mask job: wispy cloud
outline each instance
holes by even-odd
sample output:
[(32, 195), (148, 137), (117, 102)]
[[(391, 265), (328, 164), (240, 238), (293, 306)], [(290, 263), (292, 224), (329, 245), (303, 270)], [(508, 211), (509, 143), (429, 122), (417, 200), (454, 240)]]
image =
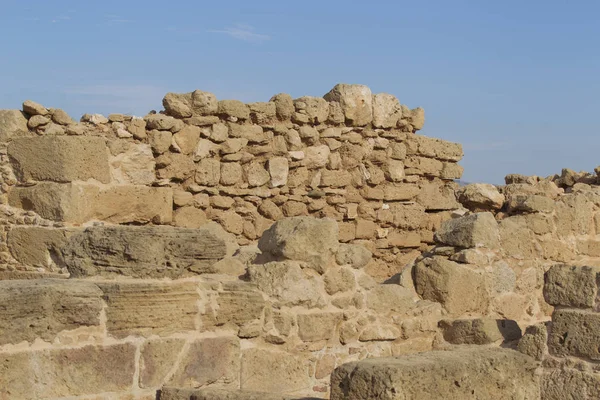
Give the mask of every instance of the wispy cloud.
[(109, 24), (119, 24), (135, 22), (132, 20), (127, 18), (120, 15), (110, 14), (105, 16), (106, 19)]
[(220, 30), (210, 30), (207, 32), (225, 34), (235, 39), (253, 43), (261, 43), (271, 39), (270, 35), (261, 34), (254, 32), (254, 27), (247, 25), (239, 24), (232, 27), (228, 27), (224, 29)]
[(54, 23), (71, 20), (71, 18), (70, 16), (62, 15), (60, 16), (58, 16), (51, 20), (52, 23)]

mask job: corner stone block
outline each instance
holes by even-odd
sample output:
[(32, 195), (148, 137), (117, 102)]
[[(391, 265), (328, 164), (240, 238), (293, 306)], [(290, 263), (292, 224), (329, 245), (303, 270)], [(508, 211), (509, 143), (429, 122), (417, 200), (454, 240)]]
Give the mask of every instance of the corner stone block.
[(538, 364), (529, 357), (512, 350), (496, 348), (483, 348), (479, 346), (467, 346), (451, 351), (436, 351), (391, 358), (374, 358), (345, 364), (335, 369), (331, 378), (331, 400), (407, 399), (418, 400), (444, 399), (448, 400), (471, 399), (501, 400), (508, 399), (539, 399), (539, 379), (536, 373)]
[(137, 278), (178, 278), (200, 273), (220, 260), (233, 254), (238, 247), (233, 237), (225, 232), (221, 226), (213, 222), (209, 222), (200, 228), (194, 229), (159, 226), (102, 226), (90, 227), (71, 237), (62, 251), (66, 266), (72, 276), (125, 276)]
[(32, 210), (44, 218), (57, 221), (79, 224), (87, 222), (95, 219), (115, 223), (146, 223), (150, 222), (161, 223), (169, 223), (172, 219), (172, 189), (168, 188), (128, 185), (103, 187), (86, 183), (59, 183), (44, 182), (31, 186), (14, 188), (9, 192), (8, 199), (10, 205), (27, 210)]
[(477, 213), (466, 216), (445, 221), (435, 235), (436, 241), (443, 244), (465, 248), (481, 247), (492, 248), (497, 248), (499, 245), (499, 232), (498, 225), (492, 213), (486, 212), (481, 213)]
[(132, 335), (146, 336), (155, 335), (165, 336), (173, 333), (195, 331), (195, 319), (198, 313), (197, 301), (199, 299), (195, 282), (151, 282), (129, 281), (126, 282), (99, 282), (98, 286), (102, 289), (107, 306), (106, 311), (108, 333), (117, 338), (122, 338)]
[(8, 353), (0, 355), (0, 398), (15, 399), (44, 399), (73, 396), (90, 395), (100, 393), (126, 391), (132, 387), (135, 370), (135, 357), (136, 347), (132, 344), (126, 343), (109, 346), (86, 346), (81, 348), (45, 350), (29, 352)]
[(595, 361), (600, 360), (600, 314), (583, 310), (575, 310), (562, 309), (555, 310), (552, 316), (552, 325), (548, 342), (548, 346), (550, 354), (561, 357), (567, 356), (571, 356), (588, 358)]
[(11, 138), (15, 136), (21, 135), (25, 135), (29, 134), (29, 130), (27, 126), (27, 120), (24, 115), (20, 110), (0, 110), (0, 142), (4, 142)]
[(600, 267), (578, 266), (555, 265), (548, 270), (545, 275), (544, 296), (549, 305), (579, 308), (591, 308), (596, 305), (598, 292), (598, 285), (600, 281)]
[(309, 375), (309, 361), (300, 355), (268, 350), (261, 348), (251, 348), (242, 352), (241, 373), (241, 389), (278, 393), (288, 393), (311, 389), (311, 379)]
[(33, 342), (37, 337), (47, 341), (52, 341), (59, 332), (85, 326), (100, 326), (100, 313), (102, 309), (101, 291), (94, 283), (75, 280), (53, 279), (41, 280), (14, 280), (0, 281), (0, 337), (0, 345), (11, 343), (16, 344), (24, 341)]
[(213, 384), (223, 387), (239, 387), (240, 371), (240, 343), (238, 338), (234, 337), (220, 337), (212, 338), (198, 339), (190, 344), (186, 354), (182, 358), (177, 370), (167, 384), (171, 386), (190, 388), (200, 387)]
[(18, 177), (24, 182), (31, 180), (40, 181), (69, 182), (81, 180), (95, 179), (103, 183), (110, 183), (109, 154), (105, 139), (98, 137), (72, 136), (43, 136), (41, 137), (24, 137), (15, 139), (8, 145), (8, 154), (12, 161)]

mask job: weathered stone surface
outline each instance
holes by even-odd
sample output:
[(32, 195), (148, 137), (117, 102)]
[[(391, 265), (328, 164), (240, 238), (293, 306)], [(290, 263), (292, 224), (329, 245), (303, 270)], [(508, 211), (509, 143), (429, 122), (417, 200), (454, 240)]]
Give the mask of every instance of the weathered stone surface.
[(310, 123), (315, 124), (323, 123), (328, 119), (329, 113), (329, 105), (325, 99), (317, 97), (305, 96), (294, 100), (294, 106), (297, 113), (305, 115)]
[(47, 182), (42, 182), (32, 186), (13, 188), (9, 194), (9, 204), (26, 210), (32, 210), (44, 218), (56, 221), (61, 221), (75, 223), (83, 223), (94, 219), (117, 223), (129, 223), (133, 222), (144, 223), (150, 222), (161, 223), (169, 223), (172, 218), (172, 188), (149, 187), (140, 185), (99, 186), (94, 184), (82, 183), (69, 183), (63, 184)]
[(465, 248), (478, 247), (497, 248), (499, 244), (499, 236), (498, 225), (493, 215), (487, 211), (482, 213), (477, 213), (466, 216), (445, 221), (435, 235), (436, 241), (443, 244)]
[(543, 213), (549, 213), (553, 211), (554, 207), (554, 201), (546, 196), (534, 195), (527, 195), (515, 194), (510, 197), (508, 201), (508, 212), (513, 213), (519, 212), (534, 213), (540, 212)]
[(539, 399), (539, 380), (536, 374), (537, 365), (533, 359), (512, 350), (471, 346), (451, 351), (437, 351), (393, 358), (376, 358), (345, 364), (337, 368), (331, 376), (331, 400), (362, 400), (379, 399), (383, 400), (406, 399), (420, 400), (441, 399), (449, 400), (476, 399), (498, 400), (510, 398), (519, 399)]
[(315, 276), (302, 269), (301, 262), (293, 261), (285, 261), (281, 262), (271, 262), (264, 264), (251, 265), (247, 268), (250, 281), (256, 284), (258, 289), (277, 300), (282, 306), (303, 306), (309, 308), (318, 307), (324, 305), (323, 292), (323, 283)]
[(152, 388), (161, 387), (165, 382), (167, 375), (173, 367), (176, 362), (181, 351), (185, 343), (185, 339), (174, 339), (161, 339), (148, 341), (143, 344), (140, 349), (140, 363), (139, 384), (141, 388)]
[(485, 314), (489, 303), (489, 296), (487, 290), (487, 285), (485, 277), (481, 271), (469, 268), (463, 264), (456, 263), (439, 256), (435, 256), (423, 260), (416, 264), (414, 272), (415, 276), (415, 286), (417, 293), (425, 299), (441, 303), (448, 312), (454, 315), (461, 315), (469, 312), (473, 312)]
[(192, 98), (191, 107), (194, 114), (203, 115), (207, 115), (216, 114), (218, 110), (219, 104), (216, 97), (213, 93), (196, 90), (192, 94)]
[(230, 389), (232, 390), (222, 389), (215, 389), (211, 388), (201, 389), (186, 389), (169, 387), (161, 388), (160, 395), (160, 400), (301, 400), (294, 396), (290, 397), (285, 395), (264, 392)]
[(492, 343), (500, 341), (510, 341), (519, 339), (521, 336), (521, 330), (516, 322), (512, 320), (504, 320), (489, 318), (477, 318), (473, 319), (445, 320), (440, 321), (439, 325), (446, 341), (453, 344), (475, 344), (479, 345)]
[(271, 187), (277, 187), (286, 185), (288, 177), (289, 169), (288, 159), (285, 157), (271, 157), (268, 162), (268, 168), (271, 179), (270, 183)]
[(301, 340), (308, 342), (312, 342), (322, 340), (328, 340), (332, 338), (336, 331), (337, 324), (341, 322), (343, 318), (343, 314), (340, 312), (313, 312), (311, 313), (302, 313), (297, 315), (298, 327), (298, 334)]
[(110, 170), (113, 183), (122, 184), (145, 185), (151, 185), (156, 179), (155, 170), (156, 164), (154, 160), (153, 154), (150, 146), (146, 144), (131, 144), (127, 142), (122, 151), (110, 158)]
[(30, 132), (27, 126), (27, 120), (21, 111), (17, 110), (0, 110), (0, 141), (4, 142), (11, 138), (15, 136), (26, 135)]
[(305, 157), (303, 161), (305, 166), (310, 169), (322, 168), (326, 166), (329, 159), (330, 151), (329, 147), (325, 145), (320, 145), (318, 146), (310, 146), (305, 149)]
[(268, 171), (265, 169), (263, 164), (258, 162), (253, 162), (244, 166), (244, 174), (247, 182), (250, 187), (257, 187), (262, 186), (268, 183), (271, 178)]
[(338, 240), (339, 231), (337, 223), (330, 219), (317, 219), (306, 217), (293, 217), (278, 221), (265, 231), (258, 244), (260, 250), (282, 260), (294, 260), (307, 262), (317, 272), (322, 273), (332, 264), (339, 245)]
[(22, 106), (23, 112), (32, 116), (35, 115), (47, 115), (48, 113), (48, 109), (42, 105), (33, 101), (29, 100), (27, 100), (23, 102)]
[(399, 119), (402, 118), (402, 109), (398, 100), (395, 96), (385, 93), (374, 94), (372, 99), (373, 109), (373, 126), (377, 128), (391, 128), (396, 127)]
[(379, 284), (369, 291), (367, 295), (366, 304), (368, 308), (380, 314), (385, 314), (390, 312), (403, 313), (409, 310), (415, 306), (415, 299), (414, 292), (402, 286), (395, 284)]
[(11, 343), (15, 344), (25, 341), (33, 342), (38, 337), (47, 341), (52, 341), (59, 332), (85, 326), (98, 326), (100, 322), (100, 311), (102, 310), (101, 291), (94, 283), (76, 280), (44, 279), (42, 280), (28, 280), (0, 281), (0, 337), (0, 345)]
[(191, 343), (187, 352), (183, 357), (177, 370), (168, 382), (169, 386), (190, 387), (200, 387), (214, 384), (223, 387), (239, 385), (240, 373), (240, 346), (239, 339), (234, 337), (221, 337), (217, 338), (209, 338), (199, 339)]
[(361, 268), (368, 264), (372, 257), (372, 253), (365, 247), (360, 245), (346, 244), (340, 244), (337, 251), (336, 256), (336, 260), (338, 264), (342, 265), (346, 265), (348, 264), (357, 269)]
[(600, 267), (576, 266), (569, 266), (560, 264), (551, 267), (545, 275), (544, 296), (547, 303), (556, 306), (562, 306), (580, 308), (591, 308), (595, 306), (598, 293), (598, 285), (600, 281)]
[(456, 200), (454, 184), (449, 184), (436, 181), (422, 183), (420, 185), (420, 191), (416, 198), (416, 201), (430, 211), (437, 210), (450, 210), (460, 208), (460, 203)]
[(73, 276), (126, 276), (139, 278), (150, 277), (169, 277), (174, 278), (192, 275), (197, 271), (233, 253), (237, 247), (234, 240), (217, 224), (212, 221), (198, 229), (175, 228), (163, 226), (157, 227), (147, 226), (143, 227), (129, 226), (100, 226), (87, 228), (82, 232), (71, 237), (63, 252), (66, 265)]
[(325, 273), (324, 277), (325, 289), (329, 295), (332, 295), (339, 292), (351, 291), (355, 287), (356, 281), (354, 274), (350, 268), (346, 267), (339, 267), (341, 268), (330, 269)]
[(157, 282), (126, 281), (122, 282), (99, 282), (98, 286), (103, 290), (103, 297), (107, 305), (106, 314), (107, 319), (106, 323), (108, 334), (119, 339), (130, 335), (141, 336), (159, 335), (164, 336), (178, 332), (183, 332), (195, 330), (195, 319), (198, 312), (198, 295), (195, 282)]
[(582, 310), (556, 309), (552, 316), (552, 327), (548, 341), (548, 347), (551, 354), (557, 356), (571, 356), (588, 358), (592, 360), (600, 360), (600, 348), (597, 343), (600, 343), (600, 314), (593, 312)]
[(225, 117), (231, 117), (236, 118), (242, 120), (246, 120), (250, 118), (250, 111), (247, 105), (237, 100), (222, 100), (218, 102), (218, 114), (219, 114)]
[(504, 203), (504, 197), (494, 185), (477, 183), (467, 185), (459, 189), (457, 193), (459, 202), (471, 210), (487, 211), (488, 210), (496, 210), (501, 209)]
[(86, 346), (82, 348), (41, 350), (30, 352), (20, 352), (3, 354), (0, 358), (0, 394), (9, 399), (43, 399), (87, 395), (110, 392), (119, 392), (129, 390), (132, 384), (135, 370), (135, 359), (136, 345), (129, 343), (122, 344), (99, 346)]
[(173, 136), (171, 132), (167, 131), (152, 130), (148, 134), (148, 141), (154, 153), (162, 154), (169, 150), (171, 145)]
[(543, 360), (543, 358), (547, 353), (547, 341), (548, 337), (547, 328), (545, 323), (540, 323), (527, 327), (523, 336), (519, 341), (517, 350), (539, 361)]
[(162, 101), (163, 106), (167, 115), (173, 116), (177, 118), (187, 118), (192, 116), (192, 112), (191, 105), (192, 97), (191, 93), (182, 94), (172, 93), (167, 93)]
[(200, 139), (201, 130), (198, 126), (186, 125), (185, 127), (173, 135), (173, 139), (179, 149), (180, 149), (181, 153), (187, 155), (193, 153), (196, 149), (197, 146)]
[(62, 229), (49, 228), (34, 226), (15, 226), (8, 232), (7, 243), (12, 256), (22, 264), (46, 267), (54, 263), (62, 265), (62, 255), (60, 250), (67, 241), (69, 231)]
[(414, 155), (418, 156), (438, 159), (444, 161), (449, 161), (456, 162), (461, 160), (463, 155), (462, 147), (460, 144), (420, 135), (408, 135), (406, 143), (407, 151), (407, 155)]
[(585, 371), (581, 371), (573, 368), (562, 368), (558, 369), (545, 370), (541, 377), (541, 395), (543, 400), (588, 399), (593, 399), (600, 398), (600, 378), (597, 373)]
[(346, 119), (351, 125), (362, 126), (369, 124), (373, 119), (372, 96), (370, 89), (366, 86), (360, 85), (338, 84), (329, 92), (324, 96), (325, 100), (332, 102), (339, 102)]
[(276, 393), (287, 393), (309, 389), (311, 384), (310, 378), (307, 372), (309, 367), (308, 361), (300, 355), (290, 354), (290, 353), (267, 350), (259, 348), (252, 348), (242, 352), (241, 373), (241, 389), (246, 390), (257, 390)]
[(69, 136), (45, 136), (41, 137), (28, 137), (18, 138), (9, 143), (8, 152), (20, 181), (36, 180), (41, 181), (69, 182), (79, 180), (95, 179), (103, 183), (110, 183), (110, 174), (108, 158), (108, 150), (104, 139), (97, 137)]
[(276, 114), (279, 120), (285, 121), (290, 119), (294, 112), (294, 105), (292, 97), (289, 94), (281, 93), (274, 96), (270, 99), (270, 102), (274, 102), (276, 107)]

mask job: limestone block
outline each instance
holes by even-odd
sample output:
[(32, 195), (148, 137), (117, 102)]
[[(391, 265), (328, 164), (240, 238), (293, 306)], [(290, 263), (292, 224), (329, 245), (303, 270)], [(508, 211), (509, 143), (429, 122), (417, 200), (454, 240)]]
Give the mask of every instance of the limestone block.
[(287, 183), (289, 171), (289, 166), (287, 157), (271, 157), (268, 162), (268, 168), (271, 179), (270, 185), (273, 187), (285, 186)]
[(268, 124), (272, 123), (276, 121), (276, 114), (277, 108), (275, 102), (256, 102), (248, 104), (250, 111), (250, 115), (253, 122), (260, 125)]
[(49, 228), (34, 226), (13, 226), (8, 233), (7, 242), (11, 255), (22, 264), (27, 265), (46, 267), (54, 263), (61, 264), (62, 256), (60, 249), (66, 244), (69, 231), (62, 229)]
[(443, 320), (439, 323), (445, 340), (450, 343), (455, 344), (475, 344), (479, 345), (488, 344), (501, 341), (506, 342), (516, 340), (521, 337), (521, 330), (516, 321), (487, 318), (477, 318), (473, 319)]
[(30, 100), (26, 100), (22, 105), (23, 112), (27, 114), (32, 116), (35, 115), (47, 115), (48, 113), (48, 109), (40, 104), (32, 101)]
[(544, 371), (541, 377), (541, 391), (542, 399), (547, 400), (580, 399), (591, 399), (600, 398), (600, 378), (597, 373), (585, 371), (581, 371), (573, 368), (561, 368), (559, 369), (548, 369)]
[(360, 342), (368, 342), (373, 341), (377, 342), (384, 341), (392, 341), (398, 339), (401, 335), (400, 329), (393, 325), (385, 325), (377, 324), (375, 325), (368, 325), (360, 334), (358, 338)]
[(329, 105), (325, 99), (317, 97), (305, 96), (294, 100), (294, 106), (297, 113), (305, 115), (309, 122), (313, 124), (317, 124), (325, 122), (328, 118), (329, 114)]
[(176, 132), (184, 127), (184, 123), (180, 120), (174, 118), (163, 114), (152, 114), (145, 117), (147, 128), (151, 130), (155, 130)]
[(216, 114), (219, 109), (220, 105), (216, 97), (213, 93), (196, 90), (192, 93), (192, 97), (191, 106), (192, 110), (195, 115), (209, 115)]
[(558, 264), (551, 267), (545, 274), (544, 297), (547, 303), (556, 306), (562, 306), (578, 308), (591, 308), (595, 306), (598, 293), (598, 282), (600, 282), (600, 267), (578, 266), (570, 266)]
[(245, 139), (246, 143), (255, 144), (265, 144), (273, 139), (271, 132), (264, 132), (262, 127), (258, 125), (242, 125), (233, 123), (229, 123), (229, 136), (233, 138), (240, 138)]
[(485, 314), (490, 301), (485, 276), (480, 270), (472, 269), (465, 265), (456, 263), (439, 256), (435, 256), (423, 260), (417, 263), (414, 270), (416, 291), (422, 298), (441, 303), (448, 312), (453, 315), (460, 315), (470, 312)]
[(370, 90), (367, 86), (361, 85), (338, 84), (329, 92), (323, 98), (330, 102), (338, 102), (345, 116), (350, 125), (359, 126), (364, 126), (372, 122), (373, 116), (372, 95)]
[(272, 97), (269, 101), (274, 103), (276, 108), (276, 114), (279, 120), (284, 121), (290, 119), (293, 114), (295, 109), (293, 100), (289, 94), (281, 93)]
[(185, 339), (174, 339), (161, 339), (148, 341), (143, 344), (140, 349), (140, 362), (139, 384), (141, 388), (154, 388), (162, 386), (168, 374), (175, 364), (182, 349), (185, 343)]
[(242, 390), (230, 389), (231, 390), (223, 389), (206, 388), (204, 389), (186, 389), (170, 387), (165, 387), (161, 389), (160, 400), (294, 400), (294, 399), (298, 400), (297, 397), (290, 397), (285, 395), (263, 392)]
[(214, 324), (218, 326), (224, 325), (230, 323), (239, 327), (250, 321), (256, 320), (261, 318), (264, 309), (266, 305), (261, 293), (256, 290), (254, 285), (246, 284), (251, 287), (244, 290), (229, 290), (219, 293), (216, 300), (217, 308), (214, 312)]
[(177, 118), (187, 118), (192, 116), (191, 104), (192, 98), (192, 94), (190, 93), (181, 94), (173, 93), (167, 93), (164, 97), (162, 101), (163, 106), (167, 115), (173, 116)]
[(103, 183), (110, 183), (110, 173), (107, 148), (105, 139), (98, 137), (70, 136), (43, 136), (39, 137), (24, 137), (13, 140), (8, 146), (8, 154), (12, 161), (17, 175), (22, 182), (32, 180), (62, 182), (69, 182), (79, 180), (95, 179)]
[(206, 386), (210, 384), (216, 385), (222, 387), (239, 387), (240, 377), (240, 345), (238, 337), (218, 337), (216, 338), (209, 338), (197, 339), (190, 344), (186, 354), (184, 354), (179, 366), (167, 384), (171, 386), (186, 387), (190, 388)]
[(422, 157), (434, 158), (439, 160), (457, 162), (462, 159), (463, 155), (462, 145), (458, 143), (454, 143), (435, 138), (432, 138), (420, 135), (408, 135), (405, 143), (406, 145), (407, 155), (414, 155)]
[(158, 178), (173, 181), (182, 181), (193, 175), (196, 167), (192, 157), (178, 153), (165, 153), (155, 159), (157, 169), (156, 173)]
[(250, 282), (254, 283), (259, 289), (276, 300), (283, 306), (303, 306), (309, 308), (321, 307), (324, 303), (323, 293), (324, 289), (322, 281), (302, 268), (302, 263), (295, 261), (283, 261), (281, 262), (271, 262), (264, 264), (254, 264), (248, 266), (248, 274)]
[(406, 312), (415, 306), (416, 297), (414, 296), (414, 292), (402, 286), (395, 284), (378, 284), (367, 293), (366, 305), (369, 309), (373, 310), (379, 314), (386, 314), (391, 312), (396, 313), (404, 313)]
[(326, 166), (329, 159), (330, 151), (329, 147), (326, 145), (319, 145), (317, 146), (312, 146), (308, 147), (304, 150), (305, 154), (305, 157), (303, 161), (305, 166), (310, 169), (322, 168)]
[(457, 201), (455, 196), (456, 184), (452, 183), (444, 183), (440, 181), (432, 181), (428, 182), (420, 183), (420, 191), (416, 198), (416, 201), (430, 211), (439, 210), (450, 210), (460, 208), (460, 203)]
[(123, 140), (126, 144), (123, 150), (110, 158), (110, 170), (112, 182), (118, 184), (151, 185), (156, 179), (155, 171), (156, 165), (152, 151), (150, 146), (146, 144), (132, 144)]
[(539, 323), (528, 327), (527, 327), (523, 336), (519, 341), (517, 350), (539, 361), (543, 360), (543, 358), (547, 353), (547, 341), (548, 337), (547, 328), (545, 323)]
[(0, 395), (10, 399), (43, 399), (87, 395), (110, 392), (119, 392), (129, 390), (132, 384), (135, 371), (135, 359), (136, 345), (129, 343), (99, 346), (87, 346), (78, 348), (51, 349), (28, 352), (19, 352), (3, 354), (0, 360)]
[(328, 340), (334, 337), (336, 330), (336, 326), (343, 320), (343, 314), (340, 312), (313, 312), (309, 313), (302, 313), (297, 315), (298, 331), (298, 335), (301, 340), (308, 342), (313, 342), (323, 340)]
[(148, 134), (148, 141), (154, 153), (158, 154), (162, 154), (168, 151), (171, 145), (172, 141), (172, 133), (168, 131), (151, 130)]
[(199, 299), (195, 282), (158, 282), (125, 281), (121, 282), (99, 282), (98, 286), (102, 289), (104, 299), (107, 305), (106, 312), (106, 323), (108, 334), (119, 339), (130, 335), (139, 336), (146, 336), (155, 335), (166, 336), (173, 333), (191, 331), (195, 330), (195, 319), (198, 313), (197, 303)]
[(236, 118), (240, 120), (248, 120), (250, 117), (250, 112), (249, 107), (240, 101), (236, 100), (222, 100), (218, 102), (218, 114), (223, 116), (227, 118)]
[(498, 225), (492, 213), (487, 212), (477, 213), (445, 221), (435, 234), (435, 238), (438, 243), (454, 246), (466, 248), (478, 247), (495, 248), (499, 247), (499, 234)]
[(372, 253), (365, 247), (361, 245), (351, 244), (340, 244), (338, 250), (336, 254), (336, 260), (338, 264), (343, 265), (350, 265), (354, 268), (358, 269), (363, 267), (368, 264), (372, 257)]
[(86, 228), (83, 232), (71, 237), (68, 244), (62, 250), (66, 265), (72, 276), (126, 276), (139, 278), (152, 277), (168, 277), (175, 278), (192, 275), (206, 267), (212, 265), (222, 258), (232, 255), (238, 246), (233, 238), (214, 222), (210, 222), (197, 229), (178, 228), (163, 226), (100, 226)]
[[(73, 119), (63, 110), (61, 109), (52, 109), (51, 114), (52, 112), (52, 120), (57, 124), (65, 126), (69, 125), (74, 123)], [(145, 128), (145, 123), (144, 126)]]
[(476, 346), (467, 346), (451, 351), (436, 351), (391, 358), (375, 358), (345, 364), (335, 369), (331, 378), (331, 400), (399, 399), (426, 400), (434, 399), (457, 400), (472, 398), (495, 400), (511, 398), (520, 399), (539, 399), (539, 380), (536, 373), (537, 364), (533, 359), (512, 350), (496, 348), (483, 348)]
[(37, 337), (47, 341), (52, 341), (59, 332), (84, 326), (100, 326), (100, 313), (102, 309), (101, 292), (97, 286), (92, 283), (76, 280), (50, 279), (40, 280), (16, 280), (0, 281), (0, 304), (4, 304), (0, 309), (0, 345), (11, 343), (15, 344), (25, 341), (33, 342)]
[(258, 244), (259, 249), (264, 253), (268, 253), (281, 260), (292, 260), (303, 261), (319, 273), (323, 273), (334, 261), (335, 254), (339, 245), (338, 239), (339, 235), (338, 223), (331, 219), (316, 219), (308, 217), (293, 217), (278, 221), (265, 231)]
[(21, 111), (17, 110), (0, 110), (0, 141), (5, 142), (9, 139), (15, 136), (29, 135), (29, 130), (27, 126), (27, 120)]
[(511, 196), (508, 200), (508, 211), (512, 213), (522, 212), (531, 213), (549, 213), (553, 211), (554, 207), (554, 201), (546, 196), (536, 195), (527, 195), (517, 194)]
[(377, 128), (391, 128), (396, 127), (399, 119), (402, 118), (402, 109), (398, 100), (395, 96), (385, 93), (374, 94), (372, 99), (373, 113), (373, 126)]
[(178, 227), (189, 228), (199, 228), (208, 222), (205, 212), (195, 207), (191, 206), (187, 206), (185, 207), (181, 207), (174, 211), (173, 216), (173, 224)]
[(242, 352), (241, 373), (241, 390), (253, 390), (277, 393), (288, 393), (302, 390), (311, 387), (311, 379), (308, 373), (309, 363), (302, 355), (256, 348), (250, 348)]
[(195, 176), (195, 182), (201, 185), (211, 186), (215, 186), (219, 184), (220, 180), (221, 167), (221, 163), (216, 159), (211, 159), (207, 158), (200, 161), (197, 166)]
[(259, 162), (252, 162), (243, 166), (245, 178), (248, 183), (249, 187), (257, 187), (262, 186), (268, 183), (271, 178), (268, 171), (265, 169), (263, 164)]
[(475, 184), (470, 184), (460, 188), (457, 193), (459, 202), (468, 209), (473, 210), (480, 211), (497, 210), (501, 209), (504, 203), (505, 199), (495, 186), (490, 184), (477, 183)]
[(419, 194), (419, 188), (417, 185), (409, 184), (401, 184), (399, 185), (395, 185), (393, 186), (387, 185), (383, 187), (383, 200), (388, 201), (404, 201), (411, 200)]
[(556, 309), (552, 316), (552, 328), (549, 335), (548, 344), (550, 354), (561, 357), (569, 356), (582, 357), (588, 358), (592, 360), (600, 360), (600, 348), (597, 343), (600, 343), (600, 314), (593, 312), (582, 310)]
[(199, 127), (191, 125), (186, 125), (185, 127), (173, 135), (173, 139), (183, 155), (188, 155), (195, 151), (199, 141), (200, 140), (201, 130)]
[(345, 292), (354, 289), (356, 281), (353, 271), (348, 267), (331, 268), (325, 273), (324, 277), (325, 289), (329, 295), (332, 295), (339, 292)]

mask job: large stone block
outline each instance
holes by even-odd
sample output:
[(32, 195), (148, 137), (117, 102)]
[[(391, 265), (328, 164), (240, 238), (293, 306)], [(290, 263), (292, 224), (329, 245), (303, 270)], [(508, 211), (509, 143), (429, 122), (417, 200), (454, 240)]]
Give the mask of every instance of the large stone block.
[(552, 267), (546, 272), (545, 276), (544, 295), (546, 302), (555, 306), (563, 306), (579, 308), (591, 308), (595, 306), (598, 293), (598, 285), (600, 281), (600, 267), (578, 266), (570, 266), (558, 264)]
[(596, 373), (569, 368), (544, 370), (541, 379), (541, 396), (542, 400), (563, 400), (567, 399), (580, 400), (596, 399), (600, 398), (600, 375)]
[(325, 100), (332, 102), (339, 102), (346, 119), (351, 125), (362, 126), (369, 124), (373, 120), (372, 98), (372, 94), (368, 86), (360, 85), (338, 84), (329, 92), (324, 96)]
[(448, 400), (479, 399), (493, 400), (516, 399), (539, 399), (539, 379), (536, 373), (537, 363), (532, 359), (515, 351), (497, 348), (483, 348), (476, 346), (469, 346), (451, 351), (436, 351), (391, 358), (376, 358), (345, 364), (334, 370), (331, 379), (331, 400), (398, 400), (402, 399), (421, 400), (441, 399)]
[(198, 389), (186, 389), (170, 387), (166, 387), (160, 390), (160, 395), (158, 400), (295, 400), (302, 400), (297, 397), (292, 397), (280, 394), (252, 391), (240, 390), (212, 389), (214, 388)]
[(232, 254), (237, 249), (237, 245), (232, 237), (228, 234), (217, 223), (209, 223), (197, 229), (179, 228), (163, 226), (102, 226), (90, 227), (71, 237), (62, 252), (66, 265), (72, 276), (126, 276), (138, 278), (157, 277), (165, 277), (176, 278), (201, 273), (218, 261)]
[(27, 126), (27, 120), (22, 112), (18, 110), (0, 110), (0, 141), (5, 142), (14, 136), (26, 135), (29, 134), (29, 130)]
[(238, 338), (230, 337), (219, 337), (217, 338), (206, 338), (193, 341), (182, 358), (178, 368), (168, 382), (168, 386), (188, 387), (192, 388), (210, 385), (217, 385), (221, 387), (239, 387), (240, 377), (240, 344)]
[(172, 188), (166, 188), (129, 185), (103, 187), (86, 183), (59, 183), (43, 182), (32, 186), (13, 188), (9, 193), (9, 204), (15, 207), (33, 211), (46, 219), (79, 224), (95, 219), (115, 223), (146, 223), (150, 222), (161, 223), (170, 223), (172, 218)]
[(0, 281), (0, 337), (0, 345), (11, 343), (15, 344), (24, 341), (33, 342), (37, 337), (47, 341), (52, 341), (59, 332), (84, 326), (100, 326), (100, 313), (103, 307), (101, 299), (102, 292), (94, 283), (77, 280), (44, 279), (42, 280), (18, 280)]
[(474, 319), (444, 320), (440, 321), (439, 326), (442, 330), (444, 338), (447, 342), (454, 344), (478, 344), (476, 345), (488, 344), (501, 341), (512, 341), (521, 338), (521, 330), (516, 321), (510, 320), (504, 320), (489, 318), (476, 318)]
[(101, 393), (126, 391), (132, 387), (135, 370), (135, 358), (136, 346), (130, 343), (104, 346), (86, 346), (81, 348), (45, 350), (27, 352), (7, 353), (0, 355), (0, 398), (13, 399), (45, 399), (96, 394)]
[(20, 263), (27, 265), (46, 267), (54, 263), (59, 265), (63, 265), (62, 256), (60, 249), (67, 243), (67, 237), (74, 232), (66, 229), (47, 228), (36, 226), (13, 226), (11, 230), (8, 232), (7, 243), (12, 256)]
[(331, 219), (317, 219), (309, 217), (294, 217), (278, 221), (265, 231), (258, 244), (260, 250), (283, 260), (305, 261), (318, 272), (322, 273), (331, 265), (335, 263), (334, 258), (339, 245), (338, 239), (339, 235), (339, 230), (337, 222)]
[(467, 248), (480, 247), (493, 248), (497, 248), (499, 244), (499, 234), (498, 225), (493, 215), (487, 211), (482, 213), (477, 213), (466, 216), (445, 221), (438, 230), (435, 235), (435, 239), (440, 243), (452, 246)]
[(593, 312), (582, 310), (559, 309), (554, 311), (552, 318), (552, 324), (548, 341), (548, 347), (551, 354), (558, 356), (571, 356), (588, 358), (594, 360), (600, 360), (600, 314)]
[(242, 352), (241, 373), (241, 389), (246, 390), (252, 390), (279, 393), (291, 393), (301, 391), (308, 391), (312, 388), (309, 373), (309, 363), (302, 355), (276, 351), (267, 350), (262, 348), (251, 348)]
[(474, 209), (479, 211), (496, 210), (501, 209), (505, 201), (505, 197), (498, 191), (497, 187), (491, 184), (476, 183), (467, 185), (459, 189), (457, 193), (458, 199), (462, 205), (472, 210)]
[(427, 211), (450, 210), (460, 208), (460, 204), (456, 199), (455, 193), (457, 186), (455, 183), (446, 183), (435, 180), (434, 181), (426, 182), (420, 184), (420, 191), (416, 199), (417, 203), (421, 204)]
[(140, 349), (139, 374), (139, 384), (141, 388), (157, 388), (162, 386), (168, 374), (176, 363), (185, 343), (185, 339), (170, 338), (168, 339), (161, 339), (148, 341), (143, 344)]
[(322, 340), (329, 340), (334, 336), (337, 326), (343, 319), (343, 314), (340, 312), (314, 312), (310, 313), (302, 313), (297, 315), (298, 325), (298, 334), (301, 340), (311, 342)]
[(74, 136), (42, 136), (40, 137), (24, 137), (15, 139), (8, 145), (8, 154), (12, 161), (18, 178), (24, 182), (32, 180), (41, 181), (68, 182), (82, 180), (95, 179), (103, 183), (110, 182), (109, 154), (105, 139), (100, 137)]
[(433, 158), (445, 161), (451, 161), (456, 162), (461, 160), (463, 156), (462, 144), (450, 142), (435, 138), (432, 138), (420, 135), (408, 135), (405, 143), (406, 145), (407, 155), (415, 155), (417, 156)]
[(425, 299), (441, 303), (448, 312), (453, 315), (460, 315), (471, 312), (485, 314), (490, 300), (485, 275), (480, 271), (461, 264), (456, 263), (439, 256), (427, 258), (416, 264), (414, 271), (415, 286), (417, 293)]
[(159, 282), (124, 281), (120, 282), (98, 282), (98, 286), (102, 289), (104, 299), (107, 305), (106, 312), (106, 324), (109, 335), (119, 338), (123, 338), (130, 335), (141, 336), (159, 335), (164, 336), (174, 333), (191, 331), (195, 330), (195, 320), (199, 312), (197, 303), (199, 299), (196, 282)]

